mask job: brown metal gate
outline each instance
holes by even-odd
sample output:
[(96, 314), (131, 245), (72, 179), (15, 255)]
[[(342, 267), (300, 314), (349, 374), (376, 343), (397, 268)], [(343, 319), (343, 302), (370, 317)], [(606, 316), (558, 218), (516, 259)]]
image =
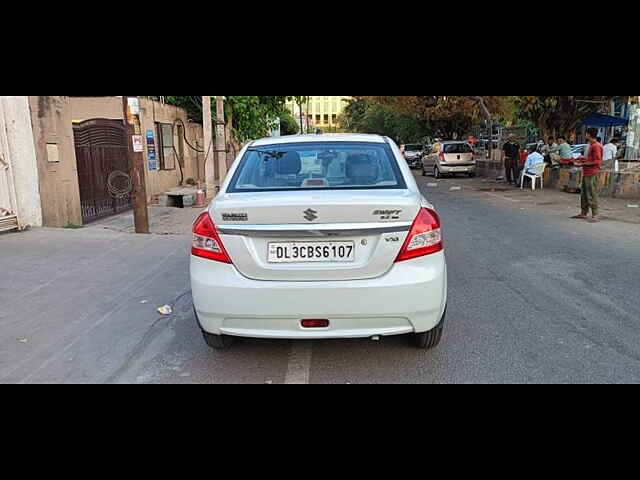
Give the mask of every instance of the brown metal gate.
[(77, 163), (83, 223), (88, 223), (104, 217), (132, 209), (131, 181), (124, 125), (122, 121), (102, 119), (93, 119), (74, 125), (74, 138)]

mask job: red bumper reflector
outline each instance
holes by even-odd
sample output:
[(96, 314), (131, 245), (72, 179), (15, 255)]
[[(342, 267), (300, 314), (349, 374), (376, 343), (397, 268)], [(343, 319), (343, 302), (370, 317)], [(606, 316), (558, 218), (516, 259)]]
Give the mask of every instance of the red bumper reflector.
[(306, 319), (308, 320), (303, 320), (302, 319), (301, 324), (303, 328), (327, 328), (329, 325), (329, 320), (325, 319)]

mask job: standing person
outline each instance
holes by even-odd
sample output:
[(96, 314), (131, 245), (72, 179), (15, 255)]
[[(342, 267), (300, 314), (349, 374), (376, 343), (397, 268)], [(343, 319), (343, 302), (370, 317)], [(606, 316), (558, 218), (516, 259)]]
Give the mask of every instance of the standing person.
[(618, 148), (617, 146), (619, 142), (618, 138), (612, 138), (603, 148), (603, 161), (612, 161), (614, 169), (614, 171), (618, 172), (618, 163), (617, 158)]
[[(528, 147), (525, 146), (521, 151), (519, 155), (519, 159), (516, 170), (516, 177), (519, 184), (521, 177), (525, 164), (530, 153)], [(537, 151), (537, 144), (533, 144), (532, 148)]]
[[(586, 135), (589, 145), (587, 158), (582, 157), (575, 160), (576, 165), (583, 167), (583, 177), (581, 189), (581, 214), (571, 218), (586, 219), (592, 223), (600, 221), (598, 215), (599, 211), (598, 207), (599, 202), (597, 188), (597, 176), (599, 172), (603, 157), (603, 147), (597, 139), (597, 129), (593, 128), (589, 128)], [(592, 213), (592, 218), (588, 218), (589, 209)]]
[(514, 136), (512, 133), (503, 147), (503, 153), (505, 168), (505, 173), (506, 183), (517, 185), (517, 167), (519, 159), (520, 145), (514, 141)]

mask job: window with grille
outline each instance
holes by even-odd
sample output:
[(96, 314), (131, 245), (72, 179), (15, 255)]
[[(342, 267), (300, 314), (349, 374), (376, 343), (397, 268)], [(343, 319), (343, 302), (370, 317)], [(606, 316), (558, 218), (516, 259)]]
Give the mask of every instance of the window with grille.
[(156, 126), (158, 142), (159, 160), (160, 170), (172, 170), (176, 169), (175, 160), (173, 126), (172, 124), (167, 124), (157, 123)]

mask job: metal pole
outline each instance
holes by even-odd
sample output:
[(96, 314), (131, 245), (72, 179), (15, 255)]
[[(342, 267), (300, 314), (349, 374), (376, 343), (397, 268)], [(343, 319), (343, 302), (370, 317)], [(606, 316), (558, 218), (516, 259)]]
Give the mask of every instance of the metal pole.
[(135, 96), (123, 96), (123, 119), (127, 144), (127, 152), (130, 168), (130, 173), (132, 181), (132, 192), (134, 212), (134, 218), (135, 232), (142, 234), (149, 234), (149, 223), (146, 193), (146, 185), (145, 170), (143, 152), (138, 152), (134, 151), (134, 137), (138, 137), (139, 145), (142, 145), (142, 139), (140, 127), (139, 112), (131, 110), (130, 103), (135, 104), (139, 103), (139, 97)]
[(226, 152), (225, 129), (224, 100), (222, 96), (216, 96), (216, 148), (218, 155), (219, 172), (220, 186), (221, 186), (225, 179), (227, 173)]
[(203, 113), (203, 117), (204, 155), (204, 169), (207, 197), (212, 198), (215, 193), (215, 189), (216, 171), (213, 153), (213, 139), (212, 126), (211, 103), (211, 96), (202, 96)]

